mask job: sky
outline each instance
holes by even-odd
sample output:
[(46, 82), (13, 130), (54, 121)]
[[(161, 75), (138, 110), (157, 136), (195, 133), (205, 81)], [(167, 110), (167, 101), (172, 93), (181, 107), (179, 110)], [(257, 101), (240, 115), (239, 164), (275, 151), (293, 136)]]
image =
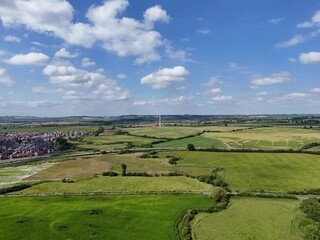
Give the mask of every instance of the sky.
[(320, 0), (314, 0), (254, 0), (174, 0), (95, 0), (89, 1), (67, 0), (0, 0), (0, 115), (38, 116), (44, 117), (81, 116), (108, 116), (138, 114), (208, 114), (212, 115), (229, 114), (320, 114)]

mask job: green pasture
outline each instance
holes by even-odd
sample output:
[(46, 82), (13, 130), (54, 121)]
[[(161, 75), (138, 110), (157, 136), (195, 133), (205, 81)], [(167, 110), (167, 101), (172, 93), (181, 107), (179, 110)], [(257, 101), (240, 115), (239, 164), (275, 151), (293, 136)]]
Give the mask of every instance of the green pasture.
[(246, 198), (232, 198), (230, 206), (226, 210), (216, 213), (211, 214), (203, 213), (197, 215), (193, 223), (193, 234), (195, 240), (209, 240), (213, 239), (218, 240), (234, 239), (241, 240), (273, 240), (277, 239), (296, 240), (301, 239), (298, 228), (298, 221), (297, 217), (298, 213), (298, 209), (297, 209), (299, 202), (294, 200), (272, 199)]
[[(0, 129), (0, 132), (43, 132), (62, 131), (96, 131), (100, 126), (79, 125), (62, 125), (60, 126), (41, 126), (19, 127), (3, 129)], [(106, 129), (111, 129), (111, 126), (102, 126)]]
[(138, 128), (127, 128), (123, 130), (130, 132), (128, 133), (140, 136), (147, 136), (159, 138), (177, 138), (196, 134), (202, 132), (202, 129), (197, 127), (142, 127)]
[(162, 143), (152, 145), (156, 148), (159, 147), (184, 147), (189, 144), (193, 144), (196, 147), (212, 147), (221, 148), (225, 147), (224, 143), (221, 141), (217, 139), (209, 138), (202, 136), (197, 136), (195, 137), (187, 138), (179, 140), (174, 140)]
[(216, 139), (226, 143), (231, 147), (238, 148), (262, 148), (266, 149), (279, 148), (291, 148), (295, 149), (300, 148), (307, 144), (312, 142), (316, 142), (320, 141), (320, 134), (318, 130), (298, 128), (296, 127), (273, 127), (269, 128), (261, 128), (247, 129), (240, 131), (222, 132), (212, 133), (208, 132), (203, 134), (202, 136), (208, 139)]
[(11, 240), (30, 239), (42, 239), (51, 240), (72, 239), (76, 240), (101, 239), (133, 240), (140, 239), (166, 240), (175, 239), (174, 232), (174, 222), (182, 213), (185, 209), (192, 208), (201, 208), (206, 209), (212, 204), (212, 200), (205, 196), (201, 195), (116, 195), (108, 196), (74, 197), (30, 197), (0, 198), (0, 233), (1, 239)]
[(156, 192), (163, 191), (196, 192), (203, 191), (209, 191), (214, 190), (212, 186), (198, 181), (198, 180), (181, 176), (175, 177), (124, 177), (120, 176), (114, 177), (99, 176), (94, 178), (73, 182), (75, 183), (64, 183), (61, 181), (57, 182), (47, 182), (35, 185), (30, 188), (21, 191), (20, 193), (27, 194), (56, 193), (74, 193), (97, 192), (116, 192), (120, 193), (141, 192), (152, 191)]
[(320, 187), (320, 155), (285, 153), (242, 153), (222, 152), (180, 151), (169, 151), (165, 152), (159, 152), (160, 157), (171, 155), (183, 158), (172, 167), (175, 171), (187, 173), (195, 176), (208, 174), (210, 168), (217, 167), (222, 167), (225, 169), (219, 173), (224, 177), (226, 182), (229, 183), (231, 189), (237, 190), (260, 191), (258, 190), (273, 191), (283, 191), (300, 190)]

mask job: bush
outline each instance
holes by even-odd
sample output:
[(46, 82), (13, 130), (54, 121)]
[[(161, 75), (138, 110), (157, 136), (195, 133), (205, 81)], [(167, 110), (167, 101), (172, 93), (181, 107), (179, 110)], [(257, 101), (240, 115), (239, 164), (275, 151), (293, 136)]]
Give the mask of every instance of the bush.
[(20, 191), (27, 188), (31, 187), (31, 185), (30, 184), (26, 184), (22, 183), (22, 184), (17, 185), (5, 188), (0, 189), (0, 194), (4, 194), (12, 192)]
[(116, 172), (110, 171), (106, 171), (108, 172), (104, 172), (103, 171), (102, 176), (108, 176), (113, 177), (118, 176), (118, 173)]

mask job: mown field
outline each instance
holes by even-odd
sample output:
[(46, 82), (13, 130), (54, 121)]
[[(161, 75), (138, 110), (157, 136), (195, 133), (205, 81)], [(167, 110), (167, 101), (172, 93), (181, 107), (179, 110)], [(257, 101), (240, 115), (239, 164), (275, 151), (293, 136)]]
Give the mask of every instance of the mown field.
[(174, 167), (177, 171), (185, 172), (195, 176), (208, 174), (210, 168), (217, 167), (222, 167), (225, 169), (219, 173), (224, 177), (226, 182), (229, 183), (231, 189), (236, 190), (257, 191), (261, 190), (270, 191), (285, 191), (300, 190), (320, 187), (320, 180), (319, 176), (320, 168), (320, 155), (284, 153), (241, 153), (219, 152), (203, 152), (197, 151), (193, 152), (187, 151), (170, 151), (168, 152), (160, 152), (159, 156), (164, 157), (168, 155), (173, 155), (184, 159), (179, 161)]
[(209, 138), (208, 138), (204, 136), (197, 136), (195, 137), (187, 138), (179, 140), (175, 140), (157, 144), (152, 145), (156, 148), (159, 147), (185, 147), (189, 144), (193, 144), (196, 147), (208, 147), (225, 148), (226, 146), (223, 142), (217, 139)]
[(96, 239), (105, 239), (132, 240), (141, 239), (166, 240), (175, 239), (174, 232), (174, 222), (185, 209), (192, 208), (207, 208), (212, 204), (212, 200), (205, 196), (201, 195), (125, 195), (121, 196), (103, 196), (81, 197), (48, 197), (0, 198), (0, 233), (1, 239), (11, 240), (28, 239), (43, 239), (50, 240), (73, 239), (81, 240)]
[(272, 199), (246, 198), (232, 198), (231, 203), (227, 209), (227, 210), (212, 214), (202, 213), (198, 215), (193, 223), (193, 232), (195, 240), (225, 240), (229, 239), (246, 240), (273, 240), (277, 239), (296, 240), (301, 239), (301, 238), (298, 228), (298, 218), (299, 213), (297, 209), (299, 202), (294, 200)]
[(47, 182), (35, 185), (17, 193), (28, 194), (55, 193), (76, 193), (99, 192), (115, 192), (122, 193), (145, 192), (151, 191), (154, 192), (168, 191), (172, 192), (176, 191), (181, 192), (194, 192), (211, 191), (213, 190), (213, 186), (198, 181), (198, 180), (181, 176), (175, 177), (123, 177), (119, 176), (115, 177), (98, 176), (90, 179), (80, 180), (73, 183), (64, 183), (61, 181), (51, 182)]

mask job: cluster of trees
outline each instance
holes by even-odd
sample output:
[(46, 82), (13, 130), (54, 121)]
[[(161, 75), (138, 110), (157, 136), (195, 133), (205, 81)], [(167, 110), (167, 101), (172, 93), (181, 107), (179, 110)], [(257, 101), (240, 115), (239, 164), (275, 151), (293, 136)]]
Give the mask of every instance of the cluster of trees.
[(103, 129), (105, 128), (101, 126), (94, 132), (94, 136), (98, 136), (102, 133), (103, 133), (105, 129)]
[(219, 172), (223, 170), (223, 168), (219, 167), (215, 168), (210, 169), (209, 174), (210, 175), (202, 175), (198, 177), (198, 180), (201, 182), (206, 182), (204, 183), (215, 185), (213, 186), (227, 187), (228, 185), (225, 181), (218, 173)]
[(169, 164), (170, 164), (174, 165), (178, 163), (176, 162), (183, 159), (181, 157), (177, 157), (168, 155), (167, 158), (169, 158), (169, 162), (168, 160)]
[(66, 138), (62, 137), (59, 137), (55, 139), (55, 143), (57, 150), (62, 151), (73, 149), (75, 147), (74, 144), (70, 143)]
[(304, 200), (300, 205), (300, 209), (305, 213), (307, 218), (301, 221), (299, 225), (299, 226), (303, 233), (303, 238), (306, 240), (320, 240), (320, 203), (318, 199), (314, 198), (309, 198), (311, 199)]
[(21, 184), (13, 186), (0, 189), (0, 194), (4, 194), (12, 192), (20, 191), (27, 188), (28, 188), (32, 186), (29, 184)]
[(156, 155), (157, 153), (157, 151), (150, 151), (152, 152), (144, 153), (143, 154), (138, 157), (140, 158), (158, 158), (160, 157)]

